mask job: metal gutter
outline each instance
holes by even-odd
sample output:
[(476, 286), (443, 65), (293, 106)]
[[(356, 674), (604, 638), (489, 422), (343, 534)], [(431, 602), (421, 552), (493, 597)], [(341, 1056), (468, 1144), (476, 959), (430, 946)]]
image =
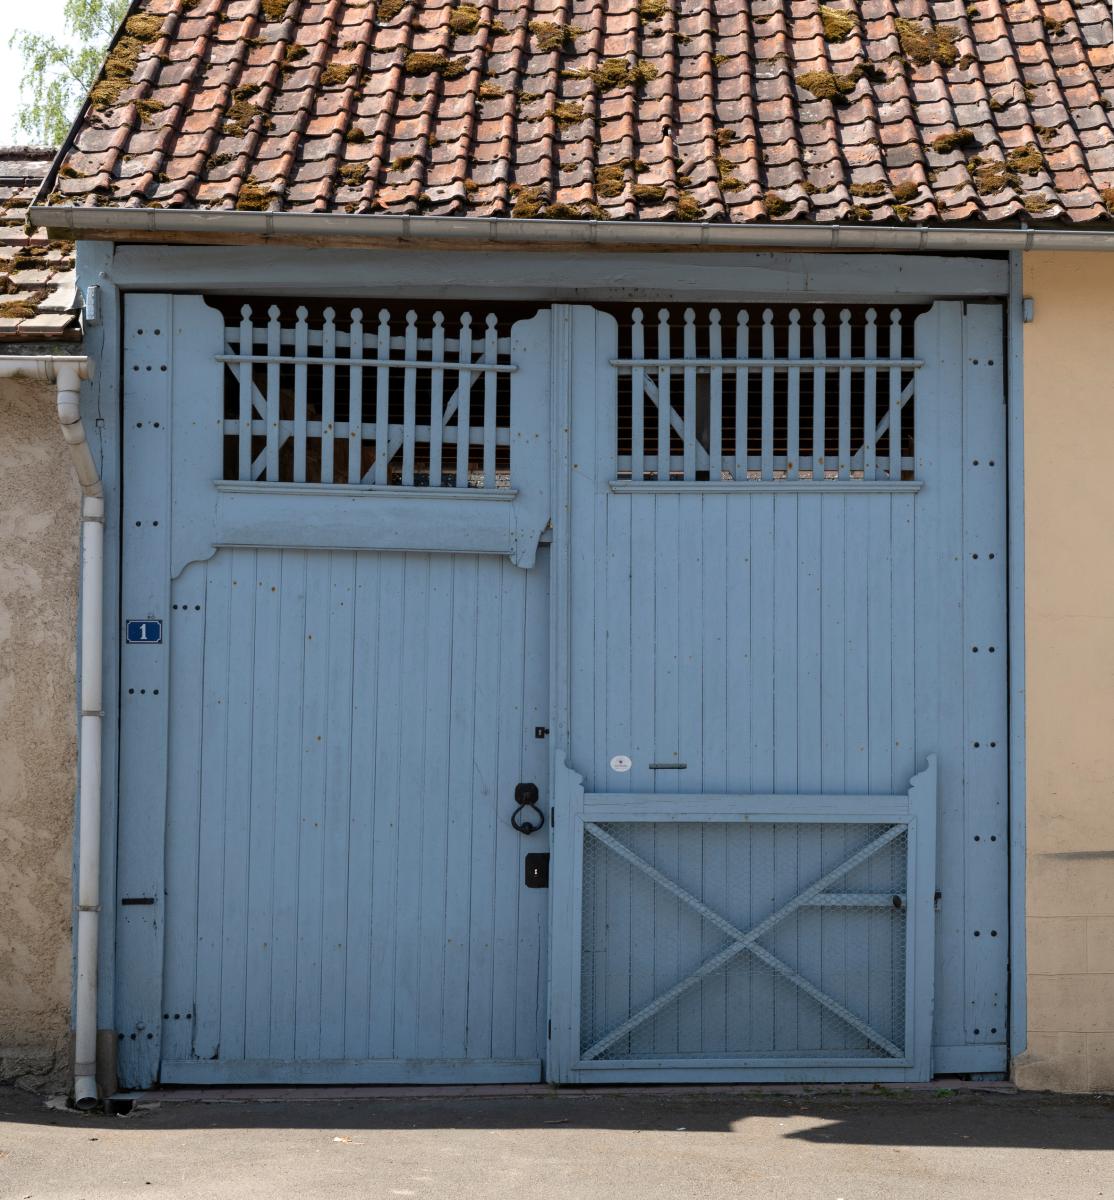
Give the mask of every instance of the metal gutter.
[(523, 245), (551, 244), (629, 247), (746, 248), (915, 251), (1114, 250), (1114, 226), (1101, 230), (922, 226), (918, 227), (798, 224), (763, 224), (745, 225), (632, 221), (576, 221), (537, 219), (366, 214), (44, 206), (36, 203), (28, 211), (31, 223), (79, 236), (83, 233), (107, 236), (184, 234), (225, 238), (238, 235), (274, 239), (359, 239)]

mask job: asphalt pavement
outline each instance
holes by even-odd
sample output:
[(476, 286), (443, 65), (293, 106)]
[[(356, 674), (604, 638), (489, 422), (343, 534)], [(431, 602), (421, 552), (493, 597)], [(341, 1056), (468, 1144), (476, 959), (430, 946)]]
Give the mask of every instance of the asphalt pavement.
[(1114, 1200), (1114, 1098), (942, 1089), (916, 1092), (756, 1092), (752, 1090), (549, 1092), (542, 1089), (341, 1093), (283, 1091), (253, 1094), (147, 1093), (126, 1115), (80, 1114), (15, 1089), (0, 1089), (0, 1196), (5, 1200), (280, 1200), (362, 1200), (397, 1197), (592, 1200), (949, 1200)]

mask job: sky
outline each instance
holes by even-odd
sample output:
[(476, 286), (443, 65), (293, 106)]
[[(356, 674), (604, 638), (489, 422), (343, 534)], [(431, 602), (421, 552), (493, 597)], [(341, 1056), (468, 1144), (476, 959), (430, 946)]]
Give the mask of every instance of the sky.
[(0, 0), (0, 145), (24, 142), (27, 138), (18, 132), (15, 115), (19, 102), (19, 82), (22, 71), (21, 61), (17, 52), (8, 45), (15, 30), (49, 33), (59, 36), (64, 34), (63, 12), (65, 0)]

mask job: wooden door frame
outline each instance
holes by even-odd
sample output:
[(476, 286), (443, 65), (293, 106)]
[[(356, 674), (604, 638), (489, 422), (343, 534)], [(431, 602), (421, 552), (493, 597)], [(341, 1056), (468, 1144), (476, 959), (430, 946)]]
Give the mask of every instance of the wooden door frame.
[[(580, 255), (571, 273), (567, 254), (513, 252), (492, 271), (493, 255), (461, 251), (459, 260), (469, 277), (452, 280), (440, 294), (554, 300), (554, 348), (569, 341), (558, 317), (574, 301), (675, 298), (679, 296), (768, 294), (771, 282), (811, 300), (843, 295), (838, 283), (853, 265), (857, 295), (888, 300), (975, 296), (1004, 299), (1007, 306), (1007, 348), (1010, 689), (1010, 1056), (1025, 1050), (1027, 1034), (1025, 931), (1026, 776), (1024, 504), (1023, 254), (1019, 251), (993, 256), (776, 253), (732, 254)], [(122, 303), (125, 292), (154, 290), (211, 291), (273, 290), (277, 294), (304, 294), (307, 279), (326, 280), (335, 294), (353, 295), (388, 288), (398, 296), (429, 296), (435, 289), (431, 274), (446, 256), (417, 251), (321, 250), (215, 247), (125, 245), (82, 239), (77, 242), (77, 282), (80, 296), (97, 287), (99, 316), (84, 322), (84, 342), (97, 374), (82, 386), (82, 413), (105, 486), (104, 692), (101, 877), (102, 912), (106, 921), (118, 908), (117, 867), (121, 608), (120, 603), (122, 447), (121, 414)], [(98, 955), (98, 1054), (106, 1087), (114, 1089), (116, 942), (102, 935)], [(569, 385), (567, 363), (555, 355), (551, 365), (552, 427), (559, 431), (558, 409)], [(560, 522), (563, 481), (554, 476), (554, 526)], [(552, 579), (561, 580), (563, 568), (554, 538)], [(619, 270), (636, 258), (637, 280)], [(554, 614), (560, 611), (559, 591), (550, 591)]]

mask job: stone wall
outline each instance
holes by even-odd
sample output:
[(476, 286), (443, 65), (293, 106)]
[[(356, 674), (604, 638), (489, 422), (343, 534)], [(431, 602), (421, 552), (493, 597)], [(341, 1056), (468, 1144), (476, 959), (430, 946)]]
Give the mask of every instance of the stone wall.
[(76, 763), (75, 629), (79, 568), (79, 492), (57, 424), (53, 386), (6, 378), (0, 381), (0, 1078), (51, 1087), (66, 1080), (70, 1019), (72, 848)]

